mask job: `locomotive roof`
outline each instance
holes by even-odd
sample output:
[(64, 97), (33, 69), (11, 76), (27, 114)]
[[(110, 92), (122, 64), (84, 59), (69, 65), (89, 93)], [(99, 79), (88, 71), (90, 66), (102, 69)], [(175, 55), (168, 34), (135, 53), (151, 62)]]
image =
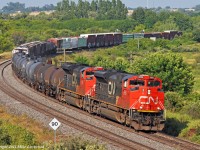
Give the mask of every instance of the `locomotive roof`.
[(86, 67), (88, 66), (79, 64), (68, 62), (63, 64), (62, 63), (61, 68), (67, 73), (72, 74), (74, 71), (77, 72), (81, 71), (83, 68), (88, 68)]
[(121, 72), (114, 70), (105, 70), (101, 71), (97, 71), (94, 73), (95, 77), (100, 78), (102, 78), (107, 81), (111, 80), (115, 80), (117, 82), (122, 82), (120, 81), (125, 80), (133, 76), (135, 76), (135, 74), (130, 74), (122, 72)]

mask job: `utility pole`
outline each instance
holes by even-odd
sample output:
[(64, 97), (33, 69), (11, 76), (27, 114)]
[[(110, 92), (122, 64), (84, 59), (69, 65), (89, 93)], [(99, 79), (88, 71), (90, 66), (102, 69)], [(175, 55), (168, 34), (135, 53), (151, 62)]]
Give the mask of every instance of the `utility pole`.
[(66, 62), (66, 49), (64, 49), (64, 62)]

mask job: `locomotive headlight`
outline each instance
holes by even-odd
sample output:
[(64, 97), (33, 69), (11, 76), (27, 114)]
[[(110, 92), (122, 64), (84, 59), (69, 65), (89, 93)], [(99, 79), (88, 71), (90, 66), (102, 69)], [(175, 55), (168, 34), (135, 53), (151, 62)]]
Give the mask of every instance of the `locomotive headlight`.
[(151, 91), (149, 89), (148, 92), (149, 96), (151, 93)]
[(161, 110), (160, 107), (157, 107), (158, 110)]
[(140, 110), (141, 109), (144, 107), (140, 106)]

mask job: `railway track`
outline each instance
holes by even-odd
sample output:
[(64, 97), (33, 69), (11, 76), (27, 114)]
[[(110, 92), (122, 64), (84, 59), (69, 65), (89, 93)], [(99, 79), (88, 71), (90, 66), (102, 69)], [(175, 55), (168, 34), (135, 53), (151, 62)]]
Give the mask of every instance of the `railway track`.
[(1, 81), (0, 88), (2, 91), (11, 97), (20, 102), (35, 110), (53, 118), (55, 117), (61, 122), (76, 129), (94, 137), (98, 137), (98, 138), (122, 149), (127, 149), (125, 150), (132, 149), (155, 149), (132, 140), (124, 138), (125, 137), (120, 136), (108, 131), (98, 127), (82, 121), (72, 117), (56, 109), (49, 107), (46, 105), (40, 102), (36, 101), (30, 97), (15, 89), (10, 85), (8, 83), (5, 78), (4, 69), (11, 64), (11, 61), (6, 61), (0, 64), (1, 75), (0, 80)]
[[(36, 102), (31, 98), (27, 96), (26, 96), (21, 93), (22, 97), (25, 97), (25, 99), (29, 99), (30, 102), (24, 101), (20, 101), (22, 102), (28, 106), (32, 107), (32, 108), (45, 114), (52, 117), (56, 117), (58, 119), (63, 123), (79, 130), (88, 134), (92, 136), (98, 137), (110, 143), (123, 149), (155, 149), (151, 147), (149, 147), (138, 142), (133, 141), (129, 139), (115, 134), (106, 130), (103, 130), (100, 128), (87, 123), (67, 115), (59, 111), (52, 108), (50, 108), (45, 105), (41, 103)], [(131, 133), (137, 134), (151, 140), (156, 141), (165, 145), (167, 145), (174, 148), (175, 149), (181, 149), (186, 150), (191, 149), (198, 150), (200, 149), (200, 145), (184, 140), (174, 137), (170, 136), (160, 133), (153, 133), (153, 134), (141, 132), (135, 132), (134, 130), (103, 118), (98, 117), (89, 114), (81, 110), (71, 106), (64, 104), (66, 108), (72, 109), (88, 116), (92, 117), (101, 121), (106, 122)], [(48, 97), (41, 93), (34, 90), (28, 86), (26, 85), (29, 89), (38, 94), (51, 100), (55, 103), (61, 105), (61, 103), (56, 101), (52, 98)], [(13, 89), (13, 88), (4, 81), (5, 84), (10, 88), (16, 92), (18, 93), (20, 92)], [(19, 82), (23, 83), (22, 81), (17, 78), (16, 78)], [(4, 79), (3, 73), (2, 71), (2, 76)], [(1, 84), (0, 88), (2, 88)], [(16, 95), (15, 98), (16, 100)], [(50, 113), (53, 112), (55, 113)]]

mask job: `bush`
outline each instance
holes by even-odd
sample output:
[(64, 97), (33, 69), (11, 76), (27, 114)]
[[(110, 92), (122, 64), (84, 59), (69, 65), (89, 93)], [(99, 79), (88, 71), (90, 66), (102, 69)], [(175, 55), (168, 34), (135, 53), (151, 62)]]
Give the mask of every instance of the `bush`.
[(188, 122), (188, 127), (182, 130), (182, 131), (179, 136), (181, 137), (185, 137), (184, 138), (192, 140), (194, 142), (200, 143), (200, 120), (195, 120), (197, 121), (193, 121), (189, 123)]
[(49, 150), (60, 149), (75, 150), (104, 150), (106, 149), (104, 145), (100, 145), (96, 142), (92, 142), (87, 140), (83, 140), (81, 137), (70, 137), (70, 138), (63, 142), (62, 142), (59, 144), (55, 146), (47, 146)]
[(197, 55), (195, 58), (196, 62), (199, 63), (200, 63), (200, 55)]
[(193, 118), (195, 119), (199, 119), (200, 117), (200, 102), (198, 101), (196, 102), (191, 102), (186, 105), (183, 110), (183, 112), (189, 115)]
[(82, 56), (76, 56), (75, 59), (76, 62), (82, 64), (89, 64), (89, 61), (86, 57)]
[(29, 132), (25, 129), (18, 126), (12, 125), (13, 124), (4, 123), (2, 126), (2, 130), (4, 134), (3, 139), (5, 141), (9, 144), (13, 144), (14, 145), (18, 144), (25, 145), (35, 145), (36, 143), (34, 135), (30, 132)]
[(172, 112), (179, 111), (180, 111), (183, 106), (183, 98), (180, 96), (181, 95), (175, 92), (168, 92), (166, 93), (165, 94), (165, 107), (167, 110), (171, 110)]
[(11, 137), (6, 130), (3, 130), (0, 126), (0, 144), (3, 145), (11, 145), (12, 141)]

